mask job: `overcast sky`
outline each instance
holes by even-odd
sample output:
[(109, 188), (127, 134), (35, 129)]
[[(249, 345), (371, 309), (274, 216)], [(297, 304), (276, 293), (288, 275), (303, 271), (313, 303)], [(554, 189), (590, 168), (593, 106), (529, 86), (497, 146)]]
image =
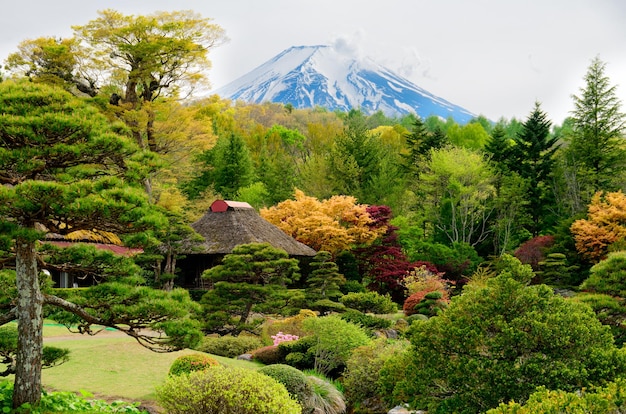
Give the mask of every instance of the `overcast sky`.
[(192, 9), (224, 28), (230, 41), (209, 53), (214, 66), (207, 75), (215, 88), (220, 87), (255, 68), (291, 46), (328, 44), (340, 46), (348, 53), (370, 58), (402, 75), (421, 87), (476, 114), (482, 114), (493, 120), (503, 117), (525, 120), (538, 100), (553, 123), (560, 124), (573, 108), (572, 94), (578, 94), (591, 60), (597, 56), (607, 64), (606, 74), (617, 88), (619, 98), (626, 106), (626, 0), (354, 0), (127, 0), (18, 0), (3, 3), (0, 18), (0, 58), (3, 62), (21, 40), (47, 36), (72, 36), (71, 25), (82, 25), (97, 17), (97, 11), (109, 8), (128, 14), (140, 15), (160, 11)]

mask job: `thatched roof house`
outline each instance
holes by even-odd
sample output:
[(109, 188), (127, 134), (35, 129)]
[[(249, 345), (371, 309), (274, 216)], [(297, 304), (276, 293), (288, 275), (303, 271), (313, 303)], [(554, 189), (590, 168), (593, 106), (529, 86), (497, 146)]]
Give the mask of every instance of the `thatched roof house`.
[(217, 264), (224, 255), (231, 253), (235, 246), (243, 244), (266, 242), (277, 248), (285, 250), (290, 256), (298, 258), (307, 258), (316, 255), (315, 250), (297, 241), (269, 222), (261, 217), (248, 203), (223, 200), (216, 200), (204, 216), (190, 226), (204, 238), (203, 242), (189, 246), (185, 253), (186, 258), (179, 261), (179, 266), (184, 279), (184, 284), (189, 286), (193, 283), (196, 287), (200, 285), (200, 275), (204, 270)]

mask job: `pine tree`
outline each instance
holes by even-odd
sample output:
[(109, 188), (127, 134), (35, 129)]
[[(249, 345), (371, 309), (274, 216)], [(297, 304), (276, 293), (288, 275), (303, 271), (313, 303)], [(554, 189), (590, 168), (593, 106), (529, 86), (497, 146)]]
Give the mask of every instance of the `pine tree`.
[(342, 294), (339, 288), (345, 281), (344, 276), (340, 273), (337, 264), (332, 259), (331, 253), (326, 251), (319, 251), (313, 259), (310, 265), (314, 270), (311, 273), (307, 280), (307, 287), (306, 292), (308, 297), (313, 300), (327, 299), (334, 300), (341, 296)]
[(406, 143), (408, 150), (408, 154), (402, 154), (405, 160), (404, 167), (408, 173), (416, 175), (418, 172), (418, 167), (421, 162), (429, 157), (429, 153), (431, 149), (437, 149), (442, 148), (450, 142), (444, 131), (438, 125), (432, 133), (423, 121), (419, 117), (415, 117), (411, 132), (405, 135)]
[(512, 149), (509, 166), (510, 170), (516, 172), (524, 179), (528, 181), (527, 197), (529, 202), (528, 211), (531, 217), (531, 223), (528, 230), (535, 236), (548, 224), (547, 207), (552, 204), (549, 182), (555, 161), (553, 157), (558, 148), (557, 143), (558, 138), (550, 136), (551, 123), (540, 107), (540, 103), (536, 102), (533, 110), (514, 139), (515, 145)]
[[(80, 331), (90, 333), (92, 324), (117, 328), (149, 347), (170, 350), (194, 345), (201, 334), (188, 319), (191, 301), (187, 292), (176, 291), (169, 294), (140, 285), (142, 278), (139, 271), (125, 272), (124, 277), (115, 277), (113, 282), (100, 284), (76, 293), (76, 298), (61, 298), (46, 291), (41, 272), (53, 258), (41, 253), (40, 242), (47, 232), (65, 234), (80, 231), (96, 231), (120, 234), (135, 234), (149, 239), (150, 234), (145, 232), (167, 224), (167, 218), (149, 202), (142, 184), (149, 170), (145, 162), (156, 163), (155, 157), (147, 151), (141, 151), (129, 138), (118, 134), (95, 108), (63, 91), (40, 83), (6, 81), (0, 85), (0, 225), (0, 247), (7, 255), (6, 261), (14, 260), (13, 287), (0, 289), (0, 303), (11, 305), (0, 307), (0, 326), (17, 319), (18, 331), (18, 344), (13, 406), (17, 407), (24, 403), (36, 404), (41, 396), (41, 374), (43, 310), (44, 305), (62, 310), (75, 324), (79, 323)], [(147, 329), (165, 334), (157, 337), (145, 333)]]
[(243, 330), (253, 330), (260, 321), (250, 321), (250, 317), (253, 311), (257, 310), (261, 311), (269, 309), (276, 310), (278, 305), (276, 301), (284, 303), (287, 292), (287, 283), (300, 279), (299, 267), (296, 259), (289, 258), (287, 253), (283, 250), (272, 246), (268, 243), (250, 243), (236, 246), (231, 253), (224, 257), (221, 264), (205, 271), (202, 276), (213, 284), (213, 288), (202, 297), (207, 323), (205, 329), (210, 332), (239, 334)]
[(570, 150), (582, 171), (583, 179), (590, 188), (587, 192), (590, 196), (598, 190), (612, 191), (617, 189), (618, 183), (616, 179), (625, 168), (624, 158), (626, 152), (623, 148), (623, 133), (625, 125), (626, 115), (620, 111), (621, 102), (616, 95), (616, 86), (609, 85), (609, 79), (604, 73), (606, 64), (596, 57), (592, 62), (585, 76), (586, 87), (580, 89), (580, 96), (573, 95), (575, 109), (571, 112), (574, 126)]

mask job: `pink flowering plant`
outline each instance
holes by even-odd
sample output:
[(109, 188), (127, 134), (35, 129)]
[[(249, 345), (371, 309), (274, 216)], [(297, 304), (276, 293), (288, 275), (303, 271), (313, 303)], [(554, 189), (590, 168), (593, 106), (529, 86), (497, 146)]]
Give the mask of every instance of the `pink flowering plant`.
[(282, 332), (279, 332), (275, 335), (270, 336), (273, 340), (273, 345), (276, 346), (283, 342), (294, 341), (299, 339), (299, 336), (296, 335), (286, 334)]

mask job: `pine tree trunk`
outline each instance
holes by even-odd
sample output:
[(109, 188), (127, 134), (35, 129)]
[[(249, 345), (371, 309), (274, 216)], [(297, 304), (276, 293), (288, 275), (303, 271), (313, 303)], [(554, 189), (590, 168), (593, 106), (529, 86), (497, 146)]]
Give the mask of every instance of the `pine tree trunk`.
[(41, 366), (43, 342), (43, 319), (42, 314), (43, 296), (40, 290), (38, 276), (35, 248), (35, 242), (23, 239), (18, 239), (16, 245), (16, 266), (18, 298), (17, 310), (18, 332), (18, 345), (16, 359), (16, 371), (12, 405), (16, 408), (25, 403), (37, 404), (41, 397)]

